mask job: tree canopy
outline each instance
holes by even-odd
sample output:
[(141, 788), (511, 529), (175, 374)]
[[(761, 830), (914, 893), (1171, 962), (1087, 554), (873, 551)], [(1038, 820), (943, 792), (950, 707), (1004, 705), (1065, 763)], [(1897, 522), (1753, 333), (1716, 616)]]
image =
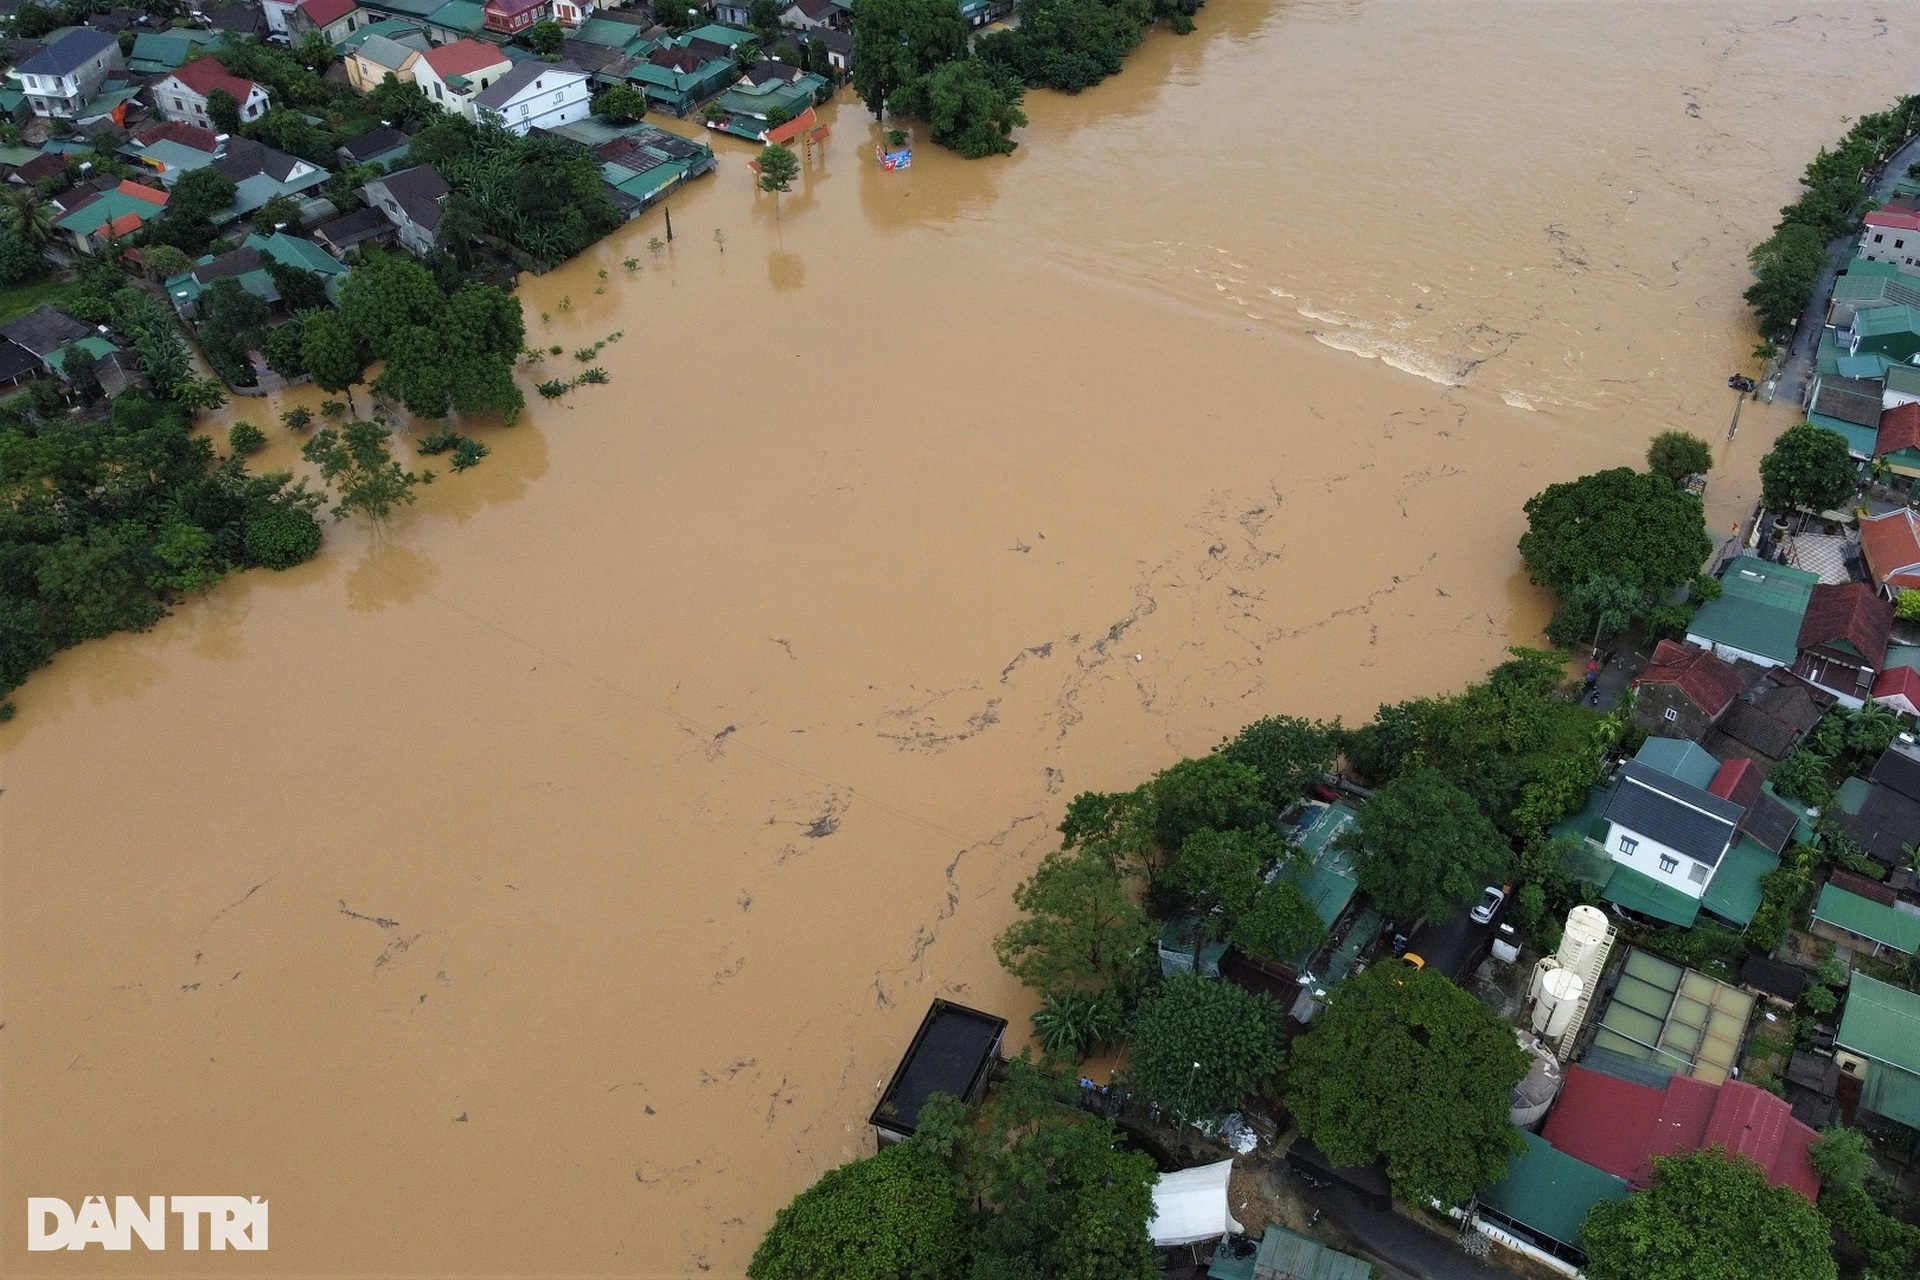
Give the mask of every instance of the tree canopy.
[(1284, 715), (1263, 718), (1244, 727), (1236, 736), (1222, 743), (1217, 752), (1231, 761), (1254, 768), (1261, 776), (1260, 798), (1270, 811), (1277, 813), (1306, 794), (1307, 790), (1334, 766), (1340, 750), (1339, 724), (1329, 725)]
[(1837, 1275), (1828, 1230), (1811, 1203), (1791, 1188), (1770, 1186), (1759, 1166), (1745, 1157), (1729, 1159), (1724, 1151), (1714, 1148), (1685, 1155), (1655, 1158), (1653, 1186), (1622, 1201), (1598, 1203), (1589, 1214), (1582, 1234), (1591, 1280), (1832, 1280)]
[(751, 1280), (811, 1280), (830, 1275), (857, 1280), (946, 1280), (960, 1263), (961, 1205), (953, 1172), (921, 1145), (906, 1143), (890, 1146), (873, 1156), (831, 1169), (778, 1213), (746, 1269)]
[(995, 953), (1008, 970), (1042, 995), (1105, 991), (1117, 985), (1138, 967), (1140, 955), (1153, 937), (1150, 921), (1112, 860), (1095, 850), (1063, 849), (1048, 853), (1032, 876), (1014, 891), (1013, 902), (1024, 914), (995, 939)]
[(1663, 476), (1677, 485), (1691, 475), (1703, 475), (1711, 469), (1713, 459), (1710, 445), (1705, 440), (1686, 432), (1676, 430), (1659, 433), (1650, 443), (1647, 455), (1648, 471)]
[(1256, 826), (1271, 816), (1262, 799), (1263, 779), (1256, 769), (1223, 755), (1215, 754), (1180, 761), (1159, 774), (1149, 786), (1157, 814), (1155, 833), (1162, 847), (1170, 851), (1178, 848), (1190, 834), (1205, 827), (1220, 830)]
[(1419, 918), (1444, 919), (1474, 899), (1486, 884), (1501, 884), (1512, 860), (1507, 842), (1468, 794), (1451, 784), (1437, 771), (1422, 770), (1398, 776), (1377, 790), (1370, 802), (1360, 809), (1349, 837), (1354, 848), (1354, 867), (1359, 886), (1388, 914), (1407, 923)]
[(1856, 470), (1845, 438), (1836, 432), (1807, 422), (1784, 431), (1760, 462), (1763, 504), (1774, 511), (1794, 508), (1817, 512), (1842, 507), (1855, 492)]
[(1173, 975), (1142, 1002), (1136, 1015), (1128, 1066), (1134, 1091), (1161, 1104), (1179, 1122), (1215, 1117), (1237, 1108), (1244, 1099), (1278, 1084), (1284, 1064), (1284, 1011), (1270, 996), (1227, 983), (1182, 973)]
[[(1548, 487), (1525, 504), (1528, 526), (1518, 545), (1532, 581), (1557, 593), (1564, 613), (1575, 590), (1597, 577), (1625, 584), (1639, 593), (1641, 612), (1663, 601), (1696, 574), (1712, 551), (1699, 499), (1679, 489), (1664, 475), (1617, 468)], [(1593, 619), (1583, 616), (1576, 629), (1590, 629)]]
[(337, 323), (321, 312), (305, 325), (305, 363), (324, 389), (343, 390), (375, 359), (386, 359), (375, 389), (400, 401), (412, 414), (443, 419), (451, 412), (501, 411), (512, 421), (525, 401), (513, 377), (513, 365), (526, 340), (519, 299), (494, 286), (462, 283), (449, 296), (426, 267), (408, 257), (371, 252), (365, 255), (340, 290)]
[(1437, 974), (1387, 961), (1337, 986), (1309, 1031), (1294, 1042), (1286, 1096), (1303, 1132), (1337, 1165), (1361, 1165), (1383, 1157), (1396, 1192), (1411, 1200), (1437, 1199), (1446, 1204), (1459, 1203), (1504, 1176), (1510, 1156), (1525, 1149), (1509, 1118), (1510, 1092), (1529, 1070), (1529, 1058), (1516, 1044), (1513, 1028), (1472, 996)]
[(285, 473), (250, 475), (237, 457), (216, 462), (209, 440), (192, 435), (187, 412), (132, 390), (115, 399), (104, 422), (72, 418), (61, 412), (36, 422), (24, 419), (13, 409), (0, 410), (0, 642), (0, 697), (11, 691), (61, 648), (120, 630), (143, 630), (158, 620), (181, 593), (203, 590), (229, 572), (256, 566), (284, 568), (313, 556), (321, 534), (311, 512), (316, 502)]

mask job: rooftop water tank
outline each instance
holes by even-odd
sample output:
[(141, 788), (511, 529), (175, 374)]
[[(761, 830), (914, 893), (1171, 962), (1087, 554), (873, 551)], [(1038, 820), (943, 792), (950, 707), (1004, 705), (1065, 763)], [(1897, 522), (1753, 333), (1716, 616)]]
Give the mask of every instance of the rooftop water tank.
[(1578, 974), (1569, 969), (1558, 968), (1546, 971), (1532, 1017), (1533, 1028), (1539, 1034), (1551, 1039), (1558, 1037), (1564, 1033), (1572, 1021), (1584, 989), (1584, 982)]
[(1583, 904), (1574, 908), (1569, 914), (1557, 956), (1563, 968), (1578, 971), (1585, 970), (1604, 946), (1608, 931), (1608, 924), (1606, 914), (1594, 907)]

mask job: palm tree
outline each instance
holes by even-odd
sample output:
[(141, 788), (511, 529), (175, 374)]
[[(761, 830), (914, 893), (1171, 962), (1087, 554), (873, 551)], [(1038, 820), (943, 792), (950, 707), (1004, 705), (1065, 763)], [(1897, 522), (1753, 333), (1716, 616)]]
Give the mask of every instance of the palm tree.
[(55, 236), (55, 228), (52, 214), (34, 187), (26, 187), (0, 191), (0, 226), (36, 250), (44, 248)]

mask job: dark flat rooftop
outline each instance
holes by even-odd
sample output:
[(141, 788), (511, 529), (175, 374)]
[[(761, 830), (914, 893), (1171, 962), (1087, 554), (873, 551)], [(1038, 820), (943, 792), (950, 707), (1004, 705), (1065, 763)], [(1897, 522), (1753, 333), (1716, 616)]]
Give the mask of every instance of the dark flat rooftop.
[(937, 998), (930, 1008), (900, 1064), (870, 1118), (871, 1124), (907, 1135), (914, 1133), (920, 1112), (933, 1094), (944, 1093), (967, 1101), (994, 1061), (1007, 1020)]

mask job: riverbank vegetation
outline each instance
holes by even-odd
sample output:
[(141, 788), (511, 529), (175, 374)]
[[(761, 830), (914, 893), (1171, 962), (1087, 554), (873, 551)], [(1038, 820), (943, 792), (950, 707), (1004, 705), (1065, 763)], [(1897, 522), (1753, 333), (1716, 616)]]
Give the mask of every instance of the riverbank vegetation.
[(251, 474), (238, 453), (217, 459), (210, 440), (191, 434), (191, 414), (184, 406), (130, 390), (102, 410), (74, 413), (63, 404), (45, 411), (13, 402), (0, 409), (0, 654), (0, 698), (61, 649), (118, 631), (147, 629), (182, 597), (206, 591), (230, 573), (254, 567), (285, 569), (313, 557), (322, 537), (313, 513), (320, 500), (283, 472)]
[[(1113, 1092), (1078, 1090), (1083, 1108), (1173, 1127), (1174, 1144), (1240, 1110), (1287, 1115), (1335, 1166), (1377, 1165), (1408, 1203), (1463, 1204), (1501, 1179), (1525, 1146), (1509, 1115), (1511, 1092), (1532, 1065), (1509, 1022), (1446, 975), (1382, 952), (1384, 934), (1461, 914), (1487, 884), (1508, 886), (1511, 921), (1537, 951), (1552, 952), (1569, 909), (1599, 902), (1584, 841), (1554, 831), (1589, 802), (1610, 761), (1634, 752), (1646, 736), (1631, 724), (1631, 696), (1604, 715), (1569, 687), (1567, 652), (1520, 649), (1464, 691), (1384, 705), (1360, 727), (1272, 716), (1127, 792), (1076, 795), (1059, 825), (1060, 843), (1012, 893), (1019, 916), (995, 940), (997, 958), (1042, 1001), (1032, 1021), (1041, 1058), (1009, 1064), (1007, 1087), (1068, 1098), (1087, 1054), (1119, 1049)], [(1843, 1265), (1905, 1275), (1920, 1246), (1909, 1203), (1875, 1180), (1863, 1138), (1831, 1129), (1812, 1155), (1827, 1184), (1817, 1206), (1715, 1150), (1661, 1161), (1654, 1187), (1595, 1209), (1584, 1235), (1594, 1276), (1662, 1278), (1722, 1273), (1729, 1257), (1755, 1277), (1835, 1276)], [(1619, 614), (1649, 623), (1680, 589), (1709, 593), (1694, 577), (1711, 548), (1690, 482), (1711, 460), (1703, 441), (1672, 433), (1655, 441), (1647, 473), (1622, 468), (1550, 487), (1532, 500), (1522, 552), (1536, 580), (1562, 591), (1567, 627), (1590, 637), (1595, 614), (1581, 588), (1600, 577), (1619, 586)], [(877, 1215), (823, 1207), (846, 1187), (918, 1169), (915, 1197), (938, 1185), (938, 1209), (914, 1219), (954, 1224), (1007, 1208), (1014, 1183), (953, 1198), (956, 1152), (1015, 1148), (991, 1094), (978, 1111), (942, 1100), (936, 1131), (825, 1179), (781, 1214), (749, 1273), (766, 1280), (805, 1274), (792, 1259), (867, 1258)], [(1632, 944), (1733, 981), (1746, 955), (1771, 953), (1801, 923), (1825, 867), (1850, 864), (1850, 841), (1823, 819), (1818, 844), (1790, 844), (1746, 935), (1704, 923), (1690, 929), (1620, 919)], [(1834, 712), (1772, 775), (1781, 793), (1826, 805), (1839, 778), (1868, 769), (1905, 722), (1881, 707)], [(1750, 1066), (1807, 1043), (1836, 1012), (1847, 972), (1829, 961), (1776, 1032), (1756, 1031)], [(937, 1253), (911, 1252), (896, 1229), (885, 1266), (848, 1274), (983, 1274), (965, 1225), (951, 1225)], [(1356, 928), (1338, 907), (1323, 921), (1305, 888), (1338, 863), (1379, 915), (1329, 949), (1328, 923)], [(1104, 1205), (1103, 1240), (1146, 1248), (1145, 1212), (1134, 1199)], [(1056, 1145), (1061, 1160), (1105, 1160), (1120, 1136), (1073, 1115), (1086, 1146)], [(1022, 1237), (1023, 1274), (1052, 1274), (1042, 1233)], [(1303, 1030), (1267, 989), (1312, 1001)], [(1046, 1175), (1069, 1185), (1079, 1181), (1062, 1163)], [(1753, 1083), (1778, 1090), (1780, 1082), (1756, 1070)]]
[(1920, 94), (1902, 98), (1886, 111), (1860, 117), (1834, 150), (1823, 148), (1807, 166), (1801, 182), (1804, 190), (1798, 200), (1784, 208), (1772, 234), (1749, 253), (1756, 279), (1744, 294), (1762, 337), (1771, 341), (1786, 335), (1807, 307), (1821, 273), (1827, 265), (1827, 243), (1858, 228), (1858, 208), (1880, 162), (1913, 137), (1920, 124)]
[(862, 0), (854, 32), (854, 89), (878, 119), (885, 113), (927, 120), (933, 141), (971, 158), (1014, 151), (1013, 130), (1028, 123), (1020, 107), (1025, 90), (1043, 88), (1074, 94), (1120, 72), (1125, 56), (1140, 45), (1148, 26), (1163, 19), (1178, 34), (1191, 32), (1202, 0), (1017, 0), (1015, 26), (975, 37), (955, 5), (937, 0)]

